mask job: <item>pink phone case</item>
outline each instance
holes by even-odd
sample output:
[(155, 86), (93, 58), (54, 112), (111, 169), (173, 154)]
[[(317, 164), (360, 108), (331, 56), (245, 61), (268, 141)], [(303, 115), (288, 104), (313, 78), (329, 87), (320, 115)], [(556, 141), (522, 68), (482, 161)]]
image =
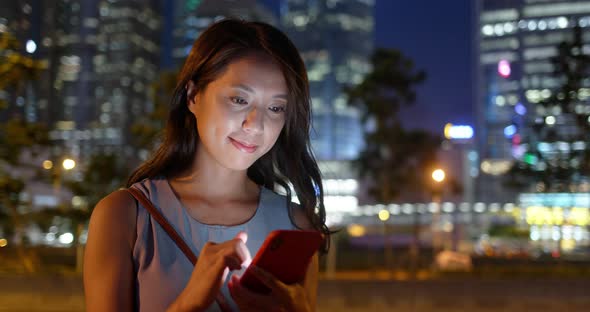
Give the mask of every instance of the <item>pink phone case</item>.
[[(275, 230), (270, 233), (265, 240), (260, 249), (254, 257), (251, 265), (255, 265), (267, 271), (284, 283), (291, 284), (299, 282), (304, 279), (310, 259), (319, 248), (323, 240), (322, 236), (319, 232), (313, 231), (289, 230)], [(260, 282), (247, 268), (240, 280), (241, 285), (259, 293), (268, 293), (270, 289)]]

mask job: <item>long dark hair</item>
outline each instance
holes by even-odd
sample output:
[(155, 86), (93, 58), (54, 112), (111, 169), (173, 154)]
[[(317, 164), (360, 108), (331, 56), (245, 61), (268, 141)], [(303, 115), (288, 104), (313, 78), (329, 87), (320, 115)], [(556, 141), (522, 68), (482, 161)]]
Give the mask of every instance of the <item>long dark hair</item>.
[[(158, 176), (173, 177), (188, 169), (193, 162), (199, 139), (195, 118), (188, 110), (186, 85), (191, 80), (196, 84), (196, 92), (203, 91), (208, 84), (216, 79), (230, 63), (252, 52), (261, 52), (273, 59), (280, 67), (285, 78), (288, 91), (288, 101), (285, 125), (271, 150), (255, 162), (247, 171), (248, 177), (258, 184), (273, 190), (278, 183), (286, 192), (288, 207), (292, 207), (291, 184), (312, 227), (326, 235), (326, 242), (330, 232), (325, 223), (325, 209), (323, 199), (323, 190), (320, 172), (310, 147), (309, 135), (311, 123), (311, 108), (308, 81), (305, 66), (295, 46), (281, 31), (268, 24), (231, 19), (226, 19), (213, 24), (204, 31), (195, 42), (178, 78), (178, 82), (173, 95), (163, 141), (152, 157), (132, 173), (127, 183), (127, 187), (144, 179)], [(291, 208), (289, 214), (293, 225), (293, 216)]]

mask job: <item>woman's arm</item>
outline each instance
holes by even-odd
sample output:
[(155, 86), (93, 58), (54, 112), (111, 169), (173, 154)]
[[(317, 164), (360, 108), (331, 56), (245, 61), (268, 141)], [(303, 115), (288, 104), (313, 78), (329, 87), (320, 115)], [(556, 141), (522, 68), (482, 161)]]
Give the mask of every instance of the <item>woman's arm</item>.
[(84, 259), (84, 272), (83, 276), (85, 292), (86, 311), (133, 311), (134, 293), (133, 245), (136, 239), (136, 217), (137, 211), (135, 201), (130, 194), (121, 190), (112, 193), (100, 201), (93, 211), (90, 221)]
[(308, 267), (306, 275), (303, 284), (307, 296), (307, 300), (312, 311), (316, 310), (317, 301), (318, 279), (319, 265), (318, 256), (317, 252), (312, 258)]

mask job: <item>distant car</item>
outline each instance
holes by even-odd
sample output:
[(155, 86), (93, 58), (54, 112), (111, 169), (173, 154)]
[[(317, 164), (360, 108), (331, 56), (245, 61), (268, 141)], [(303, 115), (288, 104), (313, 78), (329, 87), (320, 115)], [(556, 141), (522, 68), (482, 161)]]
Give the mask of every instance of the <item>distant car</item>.
[(473, 267), (471, 257), (467, 254), (446, 250), (440, 252), (436, 255), (434, 264), (436, 269), (443, 271), (471, 271)]

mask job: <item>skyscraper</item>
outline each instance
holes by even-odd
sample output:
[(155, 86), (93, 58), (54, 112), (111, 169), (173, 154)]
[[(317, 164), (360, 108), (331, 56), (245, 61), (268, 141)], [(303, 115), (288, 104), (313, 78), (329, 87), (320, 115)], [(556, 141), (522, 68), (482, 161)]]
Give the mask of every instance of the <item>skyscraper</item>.
[[(558, 108), (554, 106), (543, 108), (538, 103), (551, 97), (563, 82), (562, 78), (554, 75), (555, 66), (550, 59), (558, 55), (558, 45), (573, 38), (573, 27), (580, 26), (583, 31), (583, 52), (587, 54), (590, 35), (587, 30), (590, 25), (590, 1), (544, 0), (479, 0), (476, 11), (479, 18), (477, 28), (478, 57), (476, 63), (477, 73), (476, 96), (478, 123), (478, 150), (481, 161), (482, 173), (478, 179), (477, 194), (479, 199), (485, 201), (500, 201), (513, 200), (517, 194), (502, 186), (502, 174), (506, 172), (514, 159), (524, 159), (523, 142), (534, 135), (531, 125), (539, 121), (549, 123), (560, 133), (567, 134), (570, 130), (570, 117)], [(578, 95), (579, 101), (577, 109), (590, 112), (588, 101), (590, 94), (590, 80), (584, 79)], [(557, 142), (543, 145), (547, 152), (578, 149), (575, 143), (563, 145)]]
[(284, 0), (281, 4), (281, 21), (283, 28), (296, 45), (307, 67), (313, 108), (313, 117), (312, 146), (318, 160), (330, 160), (345, 161), (355, 159), (364, 142), (358, 112), (347, 105), (347, 100), (343, 93), (343, 87), (359, 83), (370, 69), (369, 58), (373, 48), (374, 17), (373, 16), (374, 0)]
[(204, 29), (214, 22), (226, 17), (233, 17), (251, 21), (260, 21), (275, 25), (277, 20), (271, 12), (255, 0), (242, 0), (238, 1), (226, 0), (175, 0), (173, 9), (174, 23), (172, 33), (173, 40), (172, 45), (172, 67), (177, 68), (182, 66), (195, 40)]
[(45, 82), (44, 94), (48, 97), (49, 123), (52, 128), (50, 136), (62, 149), (61, 153), (76, 157), (97, 152), (118, 152), (131, 157), (134, 151), (130, 146), (129, 130), (134, 118), (150, 109), (150, 103), (148, 86), (158, 76), (160, 19), (156, 0), (114, 0), (104, 1), (60, 0), (49, 4), (44, 2), (42, 28), (42, 50), (50, 65)]

